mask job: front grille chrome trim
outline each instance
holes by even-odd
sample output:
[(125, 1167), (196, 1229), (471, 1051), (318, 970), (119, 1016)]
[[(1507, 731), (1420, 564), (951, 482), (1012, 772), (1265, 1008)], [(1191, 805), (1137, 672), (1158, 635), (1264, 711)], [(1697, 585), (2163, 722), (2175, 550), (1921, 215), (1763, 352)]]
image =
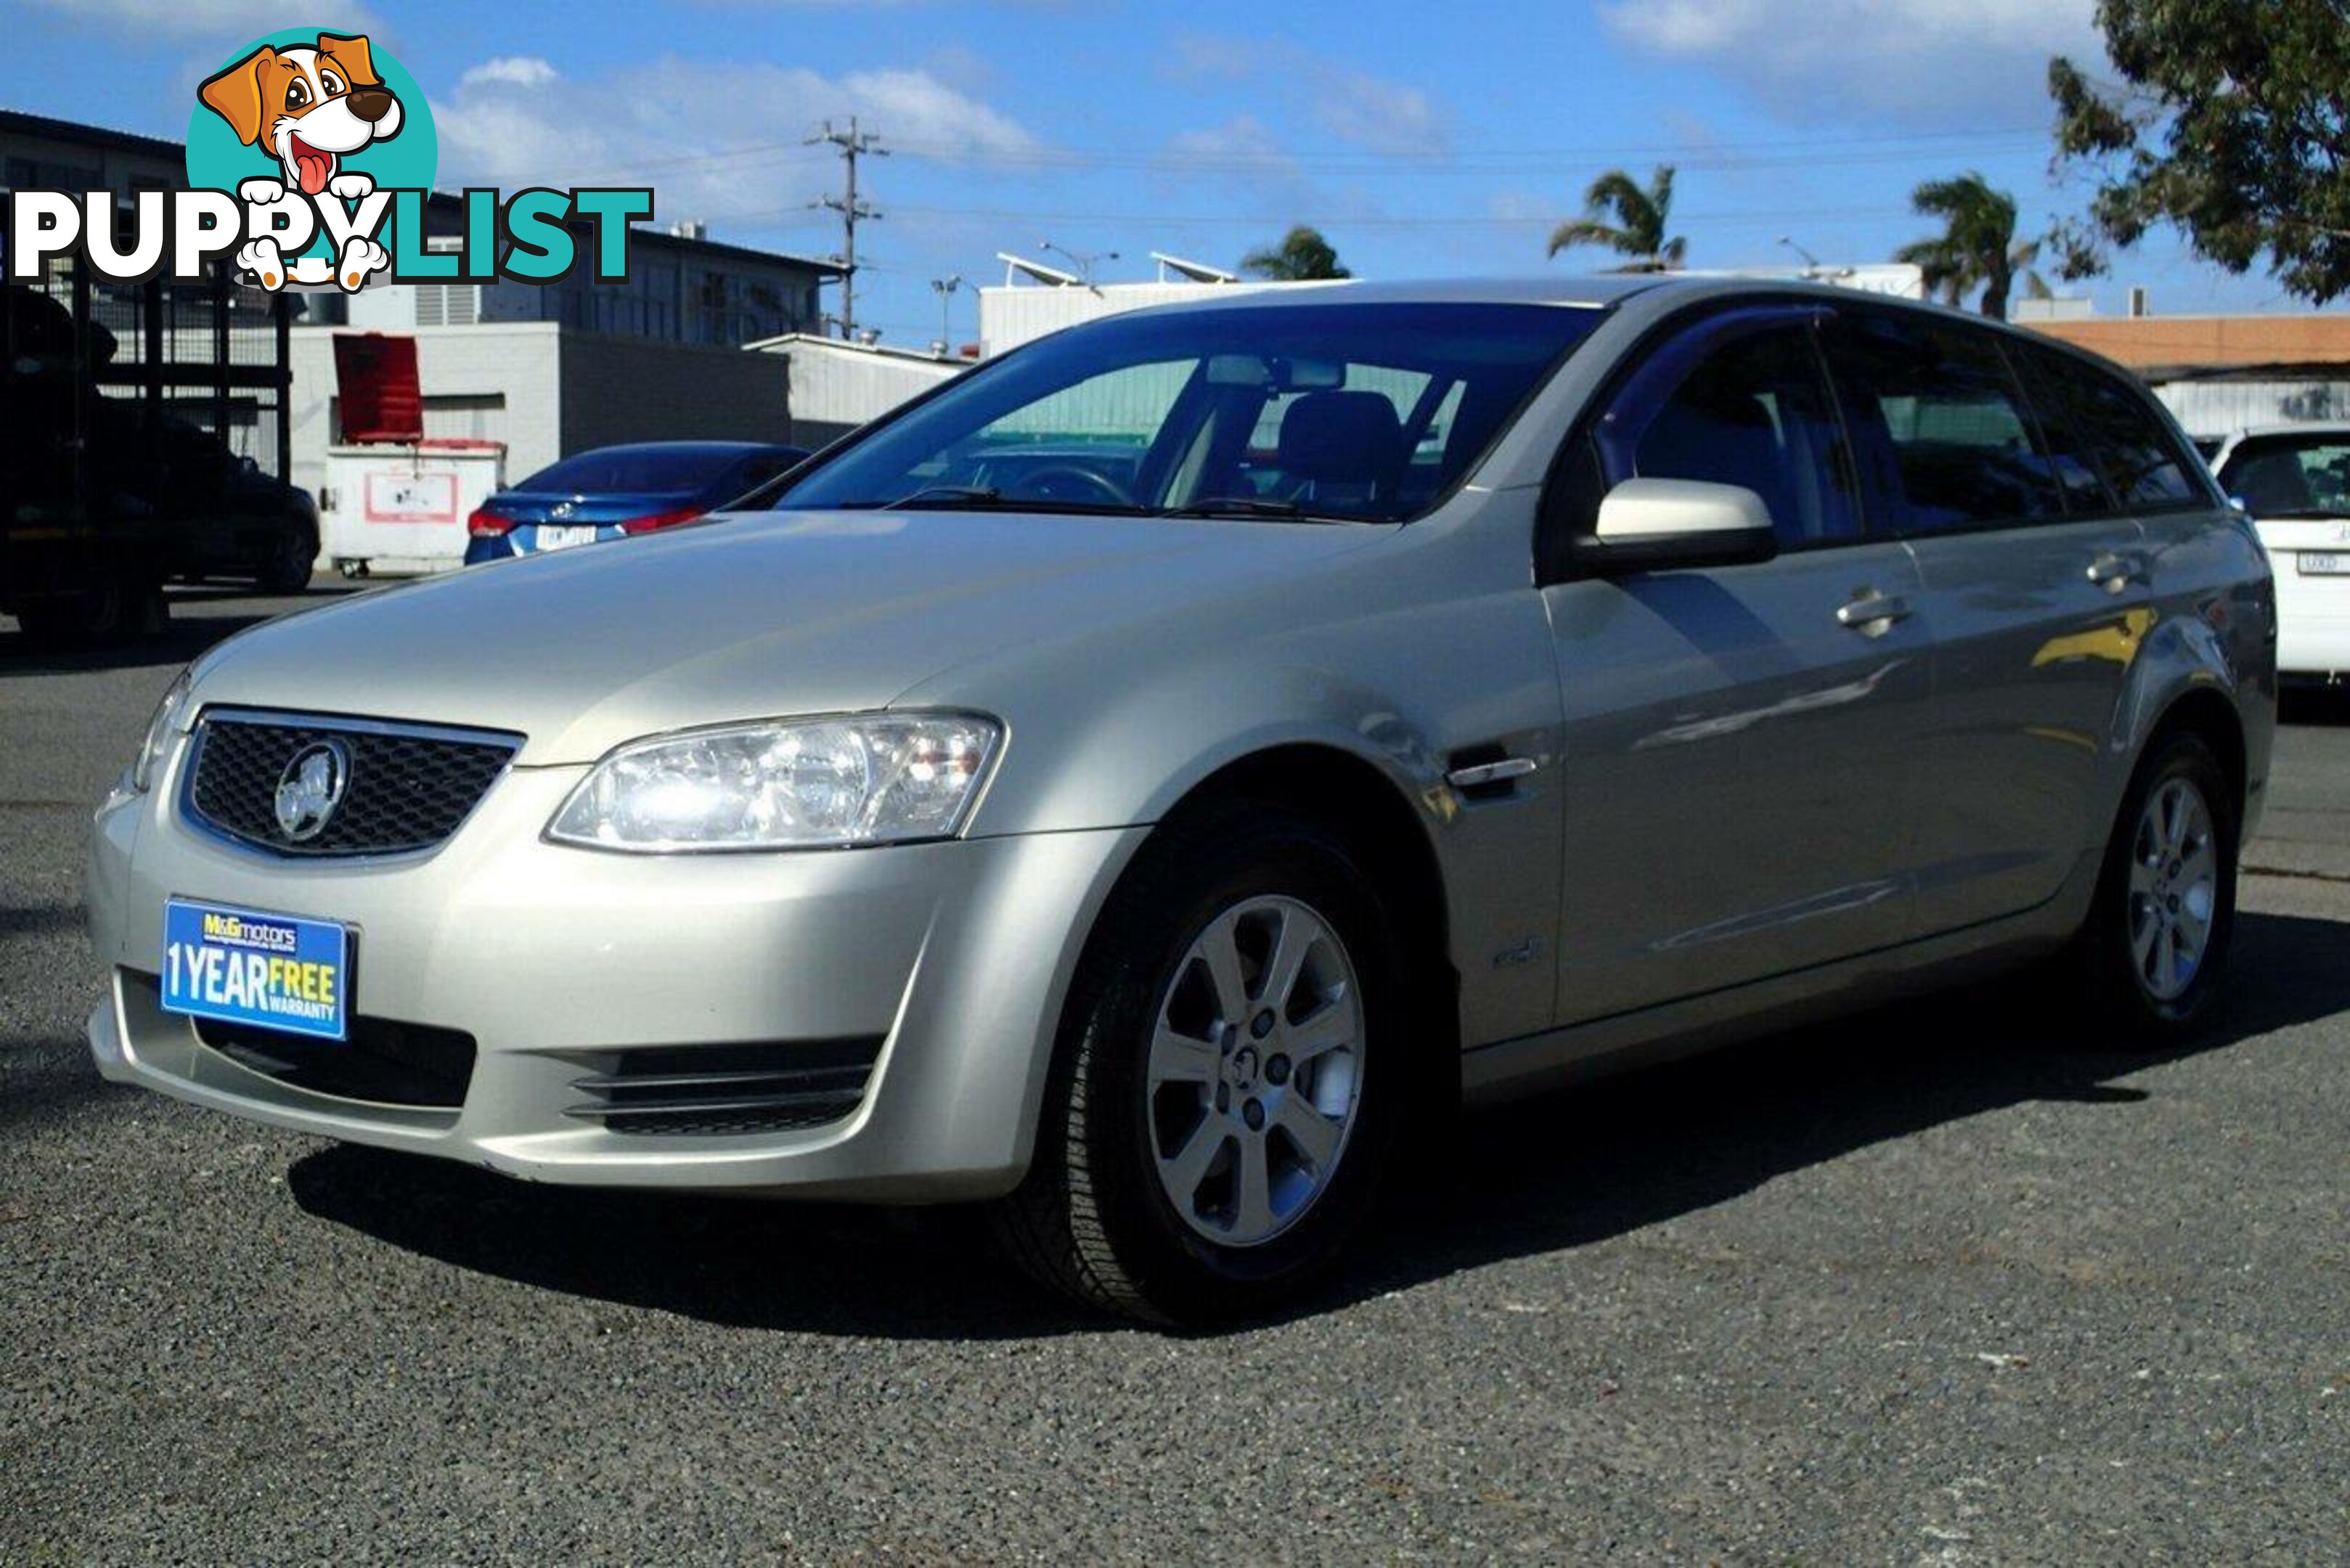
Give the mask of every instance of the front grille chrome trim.
[[(179, 770), (175, 800), (182, 821), (209, 840), (236, 852), (274, 863), (318, 863), (349, 866), (417, 861), (439, 852), (471, 819), (514, 763), (527, 737), (516, 732), (344, 715), (229, 705), (208, 705), (198, 712), (191, 725)], [(315, 731), (494, 749), (504, 754), (466, 809), (432, 842), (388, 849), (316, 850), (289, 847), (240, 833), (207, 815), (196, 800), (206, 741), (215, 725), (239, 725)]]

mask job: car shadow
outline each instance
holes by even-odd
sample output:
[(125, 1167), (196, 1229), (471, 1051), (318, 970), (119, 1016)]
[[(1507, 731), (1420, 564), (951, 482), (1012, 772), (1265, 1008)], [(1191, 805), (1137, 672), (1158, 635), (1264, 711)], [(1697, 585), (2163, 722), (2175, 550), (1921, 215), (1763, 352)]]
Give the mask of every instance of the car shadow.
[[(44, 648), (27, 637), (12, 618), (0, 618), (0, 676), (96, 671), (149, 667), (175, 667), (189, 662), (219, 641), (260, 622), (344, 595), (348, 590), (313, 588), (303, 594), (263, 599), (251, 589), (177, 588), (169, 595), (173, 613), (156, 634), (114, 646), (73, 649)], [(210, 606), (234, 603), (252, 604), (250, 614), (242, 608), (213, 611)]]
[(2279, 696), (2279, 719), (2282, 723), (2319, 727), (2350, 727), (2350, 686), (2293, 685), (2283, 688)]
[[(1440, 1158), (1416, 1160), (1348, 1268), (1283, 1315), (1309, 1315), (1505, 1260), (1583, 1247), (1729, 1200), (1784, 1174), (1960, 1118), (2029, 1101), (2061, 1101), (2128, 1111), (2150, 1092), (2123, 1081), (2159, 1064), (2229, 1047), (2350, 1008), (2341, 923), (2250, 912), (2239, 919), (2236, 981), (2227, 1008), (2193, 1037), (2158, 1054), (2118, 1051), (2065, 1036), (2041, 1019), (2021, 985), (1908, 1003), (1468, 1116)], [(303, 1158), (288, 1172), (292, 1195), (309, 1214), (462, 1268), (537, 1286), (735, 1326), (915, 1339), (1022, 1337), (1119, 1327), (1031, 1288), (988, 1245), (980, 1215), (966, 1210), (890, 1210), (545, 1188), (425, 1158), (340, 1145)]]

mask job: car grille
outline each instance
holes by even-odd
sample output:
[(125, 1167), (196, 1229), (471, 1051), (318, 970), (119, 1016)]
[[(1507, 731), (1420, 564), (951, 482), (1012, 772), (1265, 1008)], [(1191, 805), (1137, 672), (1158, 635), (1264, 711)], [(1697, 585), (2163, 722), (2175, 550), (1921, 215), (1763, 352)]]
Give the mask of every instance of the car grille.
[(632, 1049), (598, 1054), (595, 1075), (575, 1080), (572, 1086), (591, 1097), (566, 1110), (571, 1117), (599, 1121), (609, 1131), (625, 1134), (744, 1134), (812, 1127), (843, 1119), (858, 1106), (884, 1041), (879, 1036), (840, 1040), (700, 1047)]
[[(476, 805), (520, 745), (519, 736), (301, 716), (213, 711), (199, 721), (185, 799), (188, 810), (204, 825), (238, 840), (286, 856), (328, 857), (394, 853), (428, 848), (444, 840)], [(287, 766), (307, 746), (330, 737), (341, 742), (350, 756), (346, 793), (322, 832), (297, 843), (284, 834), (276, 816), (276, 790)]]
[(200, 1041), (244, 1066), (294, 1087), (355, 1101), (431, 1108), (462, 1108), (474, 1064), (477, 1042), (463, 1032), (367, 1017), (353, 1018), (346, 1042), (313, 1040), (276, 1031), (205, 1020), (194, 1023)]

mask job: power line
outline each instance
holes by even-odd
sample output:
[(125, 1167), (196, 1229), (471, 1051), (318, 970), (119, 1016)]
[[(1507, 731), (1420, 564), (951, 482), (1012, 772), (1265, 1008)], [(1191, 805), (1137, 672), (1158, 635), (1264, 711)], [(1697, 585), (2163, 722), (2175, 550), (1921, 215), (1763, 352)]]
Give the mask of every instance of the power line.
[(856, 253), (857, 227), (860, 221), (879, 220), (881, 213), (863, 201), (858, 195), (858, 163), (862, 155), (889, 156), (889, 150), (880, 146), (879, 134), (860, 132), (858, 117), (851, 115), (844, 130), (836, 129), (832, 121), (827, 119), (821, 131), (806, 140), (806, 145), (829, 144), (837, 148), (846, 171), (843, 196), (823, 198), (811, 205), (840, 213), (844, 231), (842, 263), (840, 320), (843, 338), (853, 338), (855, 331)]
[[(1710, 141), (1591, 144), (1538, 149), (1484, 149), (1447, 155), (1390, 156), (1362, 154), (1220, 153), (1188, 151), (1179, 147), (1069, 147), (987, 148), (945, 140), (897, 140), (889, 151), (937, 161), (989, 167), (1120, 170), (1156, 168), (1249, 171), (1272, 169), (1437, 177), (1555, 171), (1559, 166), (1606, 161), (1658, 159), (1687, 168), (1733, 168), (1791, 164), (1895, 161), (1940, 155), (1943, 143), (1972, 154), (2045, 143), (2045, 128), (2010, 126), (1966, 131), (1940, 131), (1759, 140), (1729, 144)], [(582, 181), (613, 180), (648, 171), (746, 160), (782, 162), (816, 155), (807, 150), (832, 139), (823, 134), (800, 142), (760, 141), (629, 162), (573, 177)]]

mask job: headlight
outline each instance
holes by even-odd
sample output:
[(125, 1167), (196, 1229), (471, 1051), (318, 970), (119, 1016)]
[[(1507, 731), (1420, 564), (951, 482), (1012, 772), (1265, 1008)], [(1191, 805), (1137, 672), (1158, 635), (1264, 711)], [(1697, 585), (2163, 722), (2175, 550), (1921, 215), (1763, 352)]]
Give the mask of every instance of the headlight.
[(996, 721), (966, 714), (879, 714), (855, 717), (772, 722), (687, 732), (633, 742), (602, 760), (549, 823), (548, 837), (567, 843), (639, 852), (667, 852), (832, 847), (949, 837), (961, 829), (1002, 733)]
[(189, 673), (184, 669), (166, 691), (154, 712), (130, 771), (130, 786), (140, 793), (150, 788), (172, 741), (179, 717), (188, 697), (191, 685)]

